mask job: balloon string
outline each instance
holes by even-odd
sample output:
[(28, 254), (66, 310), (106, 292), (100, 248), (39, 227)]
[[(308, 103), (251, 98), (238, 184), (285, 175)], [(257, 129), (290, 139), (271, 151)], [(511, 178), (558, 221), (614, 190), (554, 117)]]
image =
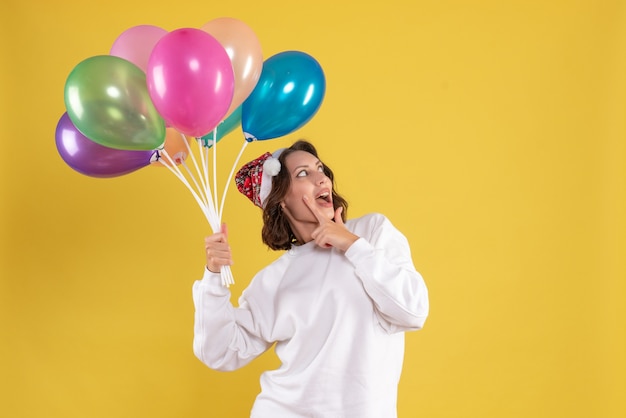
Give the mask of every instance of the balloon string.
[[(215, 207), (218, 208), (218, 203), (217, 180), (217, 142), (218, 144), (217, 137), (217, 125), (213, 131), (213, 175), (214, 189), (215, 193), (214, 200)], [(222, 216), (222, 212), (217, 213), (218, 218), (221, 223)]]
[(244, 142), (234, 162), (228, 177), (226, 184), (224, 188), (221, 202), (219, 212), (221, 218), (221, 214), (222, 215), (226, 197), (228, 189), (234, 173), (235, 168), (236, 168), (241, 157), (248, 143), (249, 142), (244, 140)]
[[(199, 149), (201, 157), (203, 160), (203, 171), (205, 180), (205, 184), (208, 185), (210, 184), (209, 179), (209, 168), (208, 170), (209, 161), (208, 156), (209, 150), (208, 146), (203, 148), (200, 142), (198, 142), (200, 149)], [(210, 199), (213, 199), (212, 195)]]
[[(199, 174), (200, 172), (196, 159), (193, 152), (192, 151), (188, 141), (185, 135), (181, 134), (184, 140), (185, 145), (188, 153), (191, 158), (197, 173)], [(207, 184), (203, 183), (203, 188), (201, 189), (204, 193), (204, 196), (206, 196), (206, 199), (209, 200), (211, 195), (210, 190), (210, 189)], [(202, 183), (202, 176), (198, 175), (199, 178)]]
[(189, 182), (164, 148), (161, 153), (169, 163), (168, 165), (162, 161), (159, 162), (162, 164), (182, 182), (189, 190), (202, 210), (207, 220), (214, 231), (219, 231), (220, 226), (214, 208), (208, 208), (198, 194), (193, 188)]
[[(162, 164), (182, 182), (189, 190), (202, 210), (214, 233), (220, 231), (220, 222), (213, 206), (213, 199), (208, 199), (209, 204), (211, 205), (207, 206), (193, 188), (187, 179), (169, 155), (166, 150), (162, 149), (161, 152), (169, 164), (162, 161), (158, 161)], [(230, 267), (230, 266), (223, 266), (220, 273), (223, 286), (228, 287), (235, 282)], [(191, 175), (190, 170), (185, 166), (189, 174)], [(194, 180), (197, 188), (199, 184)]]
[(205, 193), (207, 196), (207, 200), (212, 201), (212, 197), (209, 192), (207, 185), (209, 184), (207, 170), (208, 170), (207, 166), (207, 162), (203, 152), (204, 149), (202, 145), (202, 138), (197, 138), (198, 152), (200, 157), (202, 169), (202, 173), (198, 173), (199, 178), (200, 177)]
[[(216, 126), (213, 131), (213, 178), (214, 202), (215, 208), (218, 208), (218, 199), (217, 176), (217, 145), (218, 141), (217, 138), (218, 131), (218, 127)], [(228, 287), (232, 284), (234, 284), (234, 279), (231, 271), (230, 266), (223, 266), (220, 272), (221, 272), (222, 282), (224, 286)], [(217, 213), (217, 217), (221, 225), (222, 219), (222, 213), (221, 209)], [(228, 187), (228, 183), (225, 186), (226, 189)], [(207, 154), (207, 163), (208, 161), (208, 152)]]
[(163, 165), (167, 167), (189, 190), (202, 210), (207, 220), (212, 227), (212, 228), (219, 227), (219, 222), (217, 222), (217, 218), (214, 210), (210, 210), (198, 194), (192, 187), (181, 171), (173, 161), (167, 152), (163, 152), (163, 153), (170, 163), (170, 165), (163, 163)]
[[(205, 192), (210, 203), (215, 209), (217, 209), (213, 195), (210, 185), (209, 176), (209, 156), (208, 154), (209, 150), (208, 145), (203, 147), (202, 140), (198, 140), (197, 144), (202, 166), (202, 173), (198, 172), (198, 176), (200, 176), (203, 180), (203, 185), (205, 188)], [(216, 211), (216, 216), (220, 219), (219, 215)], [(217, 194), (217, 188), (213, 191)]]
[[(209, 176), (209, 151), (208, 144), (204, 147), (201, 139), (197, 139), (198, 151), (200, 157), (202, 169), (201, 171), (196, 164), (196, 171), (201, 180), (208, 203), (216, 219), (217, 228), (213, 227), (214, 234), (220, 230), (221, 222), (221, 215), (215, 210), (217, 207), (217, 184), (216, 180), (217, 176), (214, 169), (214, 195), (211, 191)], [(235, 283), (232, 272), (229, 266), (223, 266), (221, 272), (222, 283), (226, 288)], [(216, 136), (216, 130), (214, 130), (214, 139)], [(215, 147), (215, 140), (213, 143), (213, 147)]]
[(205, 205), (208, 206), (211, 201), (206, 195), (206, 191), (198, 184), (198, 182), (191, 171), (187, 164), (183, 161), (181, 164), (185, 169), (188, 175), (192, 180), (196, 188), (196, 189), (200, 191), (200, 196), (202, 199)]

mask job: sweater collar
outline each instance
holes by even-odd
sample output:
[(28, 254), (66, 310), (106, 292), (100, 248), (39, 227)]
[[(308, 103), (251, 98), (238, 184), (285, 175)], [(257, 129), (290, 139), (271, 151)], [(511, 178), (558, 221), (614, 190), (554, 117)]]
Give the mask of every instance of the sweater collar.
[(289, 255), (294, 256), (302, 254), (308, 253), (315, 250), (316, 246), (317, 247), (314, 240), (313, 240), (301, 245), (292, 245), (288, 252)]

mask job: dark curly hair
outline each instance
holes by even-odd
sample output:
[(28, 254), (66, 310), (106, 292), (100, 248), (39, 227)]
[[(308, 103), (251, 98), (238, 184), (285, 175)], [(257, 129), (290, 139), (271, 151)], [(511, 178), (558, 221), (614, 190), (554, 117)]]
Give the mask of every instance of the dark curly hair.
[[(263, 211), (263, 217), (262, 240), (268, 247), (274, 250), (287, 250), (297, 241), (286, 216), (285, 216), (281, 207), (281, 203), (288, 192), (291, 184), (291, 178), (286, 168), (285, 161), (290, 154), (296, 151), (305, 151), (319, 158), (315, 147), (310, 143), (304, 140), (298, 140), (293, 144), (281, 153), (278, 159), (281, 164), (280, 172), (273, 178), (271, 191), (266, 199)], [(344, 223), (347, 215), (348, 202), (335, 191), (335, 184), (333, 172), (329, 167), (323, 164), (323, 170), (326, 176), (331, 180), (332, 186), (332, 198), (334, 209), (343, 207), (342, 216)]]

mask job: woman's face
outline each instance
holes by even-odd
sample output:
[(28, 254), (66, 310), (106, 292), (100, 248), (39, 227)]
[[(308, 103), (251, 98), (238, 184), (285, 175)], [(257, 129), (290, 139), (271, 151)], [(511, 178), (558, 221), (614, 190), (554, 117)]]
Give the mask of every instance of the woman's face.
[[(295, 234), (299, 235), (298, 230), (302, 228), (313, 229), (317, 227), (319, 223), (313, 211), (316, 210), (320, 215), (331, 219), (334, 218), (334, 210), (332, 198), (332, 182), (324, 173), (322, 163), (313, 155), (304, 151), (294, 151), (286, 157), (285, 164), (287, 172), (290, 177), (290, 187), (281, 204), (283, 210), (290, 222)], [(303, 200), (304, 195), (308, 197), (310, 204), (314, 206), (312, 211)]]

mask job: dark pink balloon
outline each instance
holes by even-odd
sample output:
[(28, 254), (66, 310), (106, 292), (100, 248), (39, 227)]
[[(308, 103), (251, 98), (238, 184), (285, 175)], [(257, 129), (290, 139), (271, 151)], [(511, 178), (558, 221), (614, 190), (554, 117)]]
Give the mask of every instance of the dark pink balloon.
[(155, 107), (168, 125), (189, 136), (200, 137), (207, 134), (224, 119), (233, 99), (234, 89), (234, 73), (230, 59), (224, 48), (214, 37), (199, 29), (183, 28), (168, 33), (159, 40), (153, 49), (149, 59), (146, 75), (149, 94)]
[(64, 113), (57, 124), (56, 131), (56, 147), (61, 157), (71, 168), (80, 173), (91, 177), (104, 178), (116, 177), (127, 174), (149, 165), (155, 151), (120, 150), (106, 147), (91, 140), (78, 131), (70, 119), (67, 113)]

